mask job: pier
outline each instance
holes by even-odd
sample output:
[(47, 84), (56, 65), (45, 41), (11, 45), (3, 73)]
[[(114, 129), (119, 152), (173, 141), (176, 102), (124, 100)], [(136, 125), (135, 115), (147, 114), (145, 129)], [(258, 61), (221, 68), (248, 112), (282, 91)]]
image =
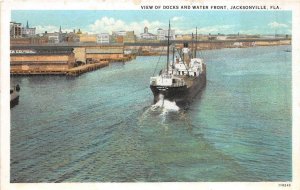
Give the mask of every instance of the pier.
[(81, 66), (70, 69), (65, 73), (68, 76), (77, 76), (83, 73), (96, 70), (100, 68), (102, 68), (106, 66), (108, 66), (109, 62), (107, 61), (101, 61), (100, 63), (88, 64)]
[(33, 69), (29, 70), (25, 70), (12, 68), (11, 71), (11, 75), (62, 75), (73, 76), (77, 76), (81, 74), (99, 69), (109, 65), (109, 61), (102, 61), (98, 63), (87, 64), (76, 67), (74, 67), (70, 69), (64, 70), (53, 69), (47, 70), (35, 70)]
[(10, 70), (12, 75), (58, 75), (77, 76), (83, 73), (96, 70), (102, 68), (106, 66), (111, 62), (123, 62), (135, 59), (135, 55), (131, 54), (124, 54), (124, 45), (103, 45), (89, 44), (85, 46), (63, 46), (65, 45), (58, 46), (48, 45), (50, 46), (41, 45), (43, 46), (30, 45), (22, 46), (24, 45), (15, 46), (17, 45), (11, 46), (11, 55)]

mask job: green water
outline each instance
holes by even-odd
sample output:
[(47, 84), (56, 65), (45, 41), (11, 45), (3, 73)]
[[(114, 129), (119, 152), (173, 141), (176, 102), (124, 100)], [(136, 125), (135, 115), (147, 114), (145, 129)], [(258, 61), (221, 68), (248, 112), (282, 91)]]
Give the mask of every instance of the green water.
[[(188, 181), (292, 181), (291, 156), (291, 53), (285, 52), (286, 46), (260, 47), (242, 49), (225, 49), (200, 52), (207, 62), (207, 84), (202, 94), (197, 97), (189, 109), (176, 111), (170, 108), (156, 108), (152, 105), (153, 97), (149, 87), (149, 79), (155, 69), (159, 57), (139, 57), (135, 60), (124, 63), (114, 63), (105, 68), (73, 78), (54, 76), (11, 77), (12, 82), (21, 85), (20, 103), (11, 110), (11, 182), (128, 182), (143, 181), (147, 182)], [(165, 64), (160, 63), (159, 68)]]

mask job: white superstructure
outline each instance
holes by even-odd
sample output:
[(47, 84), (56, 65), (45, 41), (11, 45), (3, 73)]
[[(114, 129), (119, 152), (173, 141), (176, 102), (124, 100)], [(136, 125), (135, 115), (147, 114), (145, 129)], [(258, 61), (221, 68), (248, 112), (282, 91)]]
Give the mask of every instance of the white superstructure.
[(186, 83), (184, 79), (184, 77), (191, 77), (189, 78), (198, 77), (204, 70), (204, 66), (205, 64), (202, 58), (194, 58), (190, 59), (191, 52), (189, 48), (183, 48), (182, 51), (182, 58), (174, 58), (174, 60), (170, 61), (169, 66), (170, 67), (166, 70), (161, 71), (160, 75), (153, 77), (150, 78), (150, 85), (157, 86), (170, 86), (174, 87), (177, 86), (182, 86), (186, 85)]

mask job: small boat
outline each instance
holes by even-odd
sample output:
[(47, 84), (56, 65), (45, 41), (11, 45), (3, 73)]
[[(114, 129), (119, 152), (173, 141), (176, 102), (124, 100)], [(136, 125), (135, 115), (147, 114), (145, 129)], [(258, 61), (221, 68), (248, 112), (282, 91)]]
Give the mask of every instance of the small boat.
[(18, 104), (19, 102), (19, 95), (20, 87), (17, 83), (17, 85), (10, 89), (10, 108), (11, 108)]
[[(150, 78), (150, 87), (152, 92), (154, 96), (154, 104), (162, 98), (171, 101), (175, 101), (178, 106), (183, 107), (190, 104), (197, 94), (199, 94), (206, 85), (206, 65), (203, 59), (199, 58), (196, 58), (197, 45), (192, 44), (192, 48), (188, 48), (188, 43), (184, 43), (182, 50), (178, 50), (178, 58), (174, 56), (175, 52), (175, 46), (173, 49), (173, 60), (169, 61), (169, 48), (170, 44), (169, 40), (170, 30), (170, 22), (169, 24), (168, 40), (167, 59), (167, 68), (160, 71), (159, 75)], [(197, 30), (196, 32), (196, 39), (197, 37)]]

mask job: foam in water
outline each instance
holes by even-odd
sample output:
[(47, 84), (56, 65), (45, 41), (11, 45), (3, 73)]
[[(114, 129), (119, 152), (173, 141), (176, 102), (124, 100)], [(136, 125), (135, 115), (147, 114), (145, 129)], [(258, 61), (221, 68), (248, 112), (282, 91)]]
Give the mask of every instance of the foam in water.
[(166, 99), (164, 99), (164, 96), (160, 94), (159, 97), (159, 101), (154, 105), (152, 105), (151, 109), (154, 110), (156, 110), (158, 108), (162, 108), (163, 113), (164, 113), (172, 111), (179, 111), (179, 107), (177, 106), (175, 101), (170, 101)]
[(169, 112), (175, 112), (179, 111), (180, 108), (177, 106), (175, 101), (171, 101), (166, 99), (165, 100), (163, 95), (159, 95), (159, 100), (156, 104), (152, 105), (146, 109), (145, 110), (142, 115), (139, 119), (139, 123), (141, 123), (150, 118), (152, 118), (153, 115), (159, 114), (162, 120), (160, 120), (162, 125), (164, 125), (166, 130), (168, 129), (167, 125), (165, 127), (165, 120)]

